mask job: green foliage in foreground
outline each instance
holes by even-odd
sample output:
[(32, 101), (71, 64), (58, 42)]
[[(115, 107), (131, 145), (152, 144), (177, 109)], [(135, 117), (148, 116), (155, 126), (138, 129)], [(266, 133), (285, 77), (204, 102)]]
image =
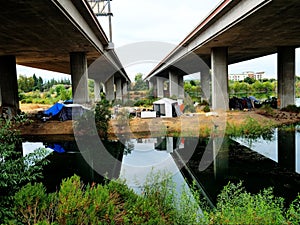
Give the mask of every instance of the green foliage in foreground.
[(25, 124), (26, 120), (22, 118), (24, 117), (13, 118), (14, 123), (10, 120), (4, 120), (0, 119), (0, 223), (6, 217), (12, 213), (9, 208), (13, 201), (12, 197), (19, 189), (27, 183), (36, 180), (42, 176), (42, 170), (43, 166), (48, 162), (46, 161), (40, 161), (46, 154), (45, 149), (38, 149), (33, 153), (31, 153), (23, 157), (22, 152), (18, 147), (21, 143), (20, 137), (18, 135), (18, 131), (14, 129), (13, 125), (17, 126), (20, 125), (18, 121)]
[[(264, 190), (257, 194), (251, 194), (245, 191), (240, 183), (236, 185), (229, 183), (218, 197), (218, 202), (216, 208), (209, 208), (204, 201), (199, 202), (199, 195), (195, 190), (191, 196), (185, 189), (179, 197), (174, 190), (174, 184), (168, 179), (161, 179), (160, 182), (152, 182), (157, 179), (157, 176), (152, 177), (152, 181), (147, 184), (140, 195), (136, 194), (123, 183), (116, 181), (112, 181), (103, 185), (96, 185), (94, 184), (85, 186), (80, 182), (80, 178), (75, 175), (73, 177), (63, 180), (59, 191), (54, 193), (47, 194), (45, 189), (42, 184), (28, 184), (15, 194), (13, 207), (14, 217), (6, 222), (9, 224), (300, 224), (300, 194), (287, 210), (283, 207), (284, 199), (274, 196), (271, 188)], [(199, 204), (203, 210), (199, 210)]]

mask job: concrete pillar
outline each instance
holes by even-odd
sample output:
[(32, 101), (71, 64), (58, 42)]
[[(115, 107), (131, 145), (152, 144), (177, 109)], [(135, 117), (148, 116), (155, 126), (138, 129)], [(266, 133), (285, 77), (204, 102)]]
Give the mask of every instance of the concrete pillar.
[(184, 92), (185, 94), (184, 89), (184, 81), (183, 76), (179, 76), (178, 79), (178, 98), (183, 99), (184, 99)]
[(201, 87), (202, 93), (202, 97), (201, 95), (202, 100), (206, 100), (207, 102), (211, 103), (211, 78), (210, 69), (205, 67), (204, 67), (200, 73)]
[(177, 99), (178, 95), (178, 75), (171, 71), (169, 71), (169, 96), (172, 97), (176, 97)]
[(115, 83), (116, 89), (116, 99), (121, 100), (122, 100), (123, 95), (122, 88), (122, 81), (119, 77), (119, 79), (116, 79)]
[(166, 80), (162, 77), (157, 77), (157, 97), (159, 98), (163, 98), (164, 96), (164, 80)]
[(151, 78), (149, 81), (149, 90), (152, 90), (152, 93), (149, 94), (153, 96), (153, 97), (157, 97), (157, 80), (155, 78)]
[(229, 108), (228, 82), (228, 61), (227, 63), (228, 49), (225, 47), (220, 47), (216, 48), (212, 48), (211, 54), (212, 76), (212, 109), (215, 110), (223, 110), (227, 111)]
[(295, 48), (293, 47), (279, 47), (278, 50), (278, 102), (278, 106), (281, 108), (285, 107), (288, 105), (295, 104)]
[(89, 101), (88, 86), (88, 77), (87, 62), (86, 53), (82, 52), (72, 52), (71, 54), (70, 52), (70, 57), (71, 75), (72, 83), (73, 101), (76, 103), (88, 103)]
[(100, 91), (101, 91), (100, 82), (99, 80), (94, 80), (94, 94), (95, 102), (97, 102), (101, 100)]
[[(5, 106), (9, 106), (17, 110), (19, 109), (18, 88), (17, 77), (16, 64), (16, 60), (15, 56), (0, 56), (0, 89), (1, 105)], [(13, 113), (14, 115), (17, 111)]]
[(283, 129), (279, 128), (278, 129), (278, 164), (284, 168), (287, 168), (294, 172), (296, 167), (296, 138), (295, 131), (287, 131)]
[(115, 98), (115, 93), (114, 80), (114, 76), (111, 76), (105, 83), (106, 99), (110, 101), (113, 101)]
[(128, 82), (127, 81), (123, 83), (122, 87), (123, 99), (123, 103), (127, 102), (129, 97), (128, 96)]

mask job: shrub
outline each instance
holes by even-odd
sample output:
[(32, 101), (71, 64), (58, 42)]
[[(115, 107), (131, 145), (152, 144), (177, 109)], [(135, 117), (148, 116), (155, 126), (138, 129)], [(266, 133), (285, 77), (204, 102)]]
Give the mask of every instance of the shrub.
[(241, 183), (237, 184), (237, 185), (229, 183), (223, 190), (218, 197), (218, 202), (216, 208), (209, 213), (205, 213), (209, 220), (210, 224), (278, 224), (283, 224), (287, 222), (284, 216), (283, 198), (273, 197), (273, 192), (271, 188), (265, 189), (261, 192), (257, 194), (251, 194), (245, 191)]
[[(46, 156), (46, 149), (39, 149), (34, 152), (23, 157), (21, 151), (19, 151), (18, 146), (21, 142), (19, 135), (17, 130), (13, 129), (13, 124), (11, 120), (4, 120), (0, 119), (0, 172), (0, 221), (3, 221), (8, 218), (11, 217), (13, 212), (9, 210), (12, 203), (12, 196), (23, 186), (29, 182), (34, 181), (42, 177), (42, 169), (45, 164), (47, 164), (47, 160), (40, 160)], [(20, 120), (22, 123), (27, 122), (20, 118), (13, 118), (16, 124)]]
[(205, 105), (205, 107), (203, 109), (204, 112), (210, 112), (210, 108), (209, 105)]

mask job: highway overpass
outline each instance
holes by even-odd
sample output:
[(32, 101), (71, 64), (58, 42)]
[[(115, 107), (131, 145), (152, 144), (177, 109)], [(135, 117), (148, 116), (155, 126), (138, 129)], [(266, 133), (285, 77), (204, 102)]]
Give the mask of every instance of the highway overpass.
[(165, 79), (169, 80), (169, 86), (170, 96), (177, 95), (182, 97), (183, 83), (183, 76), (189, 74), (200, 72), (201, 76), (201, 85), (206, 99), (211, 99), (212, 109), (228, 109), (228, 65), (275, 53), (278, 53), (278, 98), (280, 107), (284, 107), (290, 104), (294, 104), (295, 94), (294, 81), (295, 83), (295, 48), (300, 47), (300, 0), (223, 0), (193, 31), (151, 71), (145, 79), (149, 80), (151, 84), (157, 92), (158, 97), (162, 97), (161, 84)]
[[(19, 108), (17, 83), (16, 64), (37, 68), (69, 74), (71, 75), (73, 92), (77, 96), (73, 96), (77, 102), (84, 103), (89, 101), (88, 97), (87, 78), (95, 79), (95, 89), (99, 91), (101, 82), (105, 87), (108, 100), (112, 100), (116, 97), (115, 88), (118, 92), (118, 98), (122, 98), (123, 92), (126, 96), (127, 84), (130, 81), (117, 56), (96, 17), (93, 13), (87, 1), (83, 0), (75, 0), (71, 1), (67, 0), (32, 0), (20, 1), (6, 0), (1, 2), (0, 22), (1, 20), (0, 33), (0, 93), (2, 105)], [(88, 67), (93, 64), (93, 70), (88, 72)], [(96, 92), (97, 100), (99, 98)]]

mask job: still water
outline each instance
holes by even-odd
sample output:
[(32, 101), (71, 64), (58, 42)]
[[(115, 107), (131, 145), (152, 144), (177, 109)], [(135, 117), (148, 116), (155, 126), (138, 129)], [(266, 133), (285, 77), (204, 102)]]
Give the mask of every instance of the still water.
[[(23, 144), (23, 153), (27, 153), (38, 147), (45, 147), (50, 151), (46, 158), (50, 161), (44, 171), (44, 183), (49, 191), (56, 191), (62, 178), (70, 177), (75, 173), (81, 177), (84, 182), (103, 182), (103, 174), (99, 174), (98, 165), (104, 162), (111, 169), (110, 173), (111, 177), (125, 179), (128, 185), (138, 192), (147, 179), (147, 174), (154, 173), (161, 171), (170, 174), (176, 184), (177, 191), (180, 192), (182, 186), (187, 187), (189, 182), (195, 180), (204, 194), (212, 203), (216, 202), (217, 195), (229, 181), (234, 182), (242, 181), (247, 190), (254, 193), (268, 187), (273, 187), (275, 195), (285, 197), (288, 203), (295, 198), (300, 189), (300, 132), (286, 132), (279, 130), (275, 130), (271, 140), (258, 139), (254, 140), (248, 140), (240, 138), (232, 139), (227, 138), (221, 139), (203, 139), (187, 137), (161, 137), (137, 139), (126, 139), (119, 141), (107, 141), (103, 143), (108, 152), (117, 160), (110, 162), (102, 157), (78, 149), (75, 140), (62, 138), (48, 141), (42, 138), (28, 138)], [(217, 142), (222, 143), (221, 147), (215, 148)]]

